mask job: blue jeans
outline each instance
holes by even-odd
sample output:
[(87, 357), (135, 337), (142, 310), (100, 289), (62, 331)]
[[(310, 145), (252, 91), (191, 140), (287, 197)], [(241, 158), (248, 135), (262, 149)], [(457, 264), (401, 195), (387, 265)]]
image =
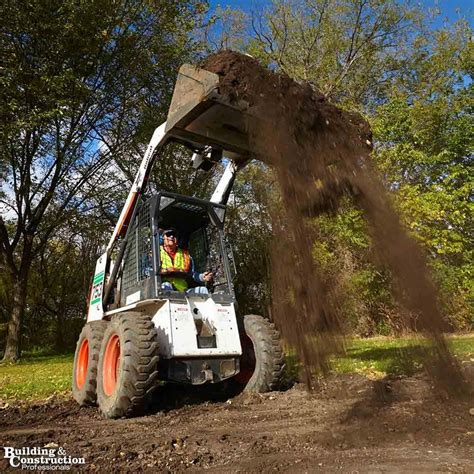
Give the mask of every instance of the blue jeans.
[[(204, 286), (196, 286), (198, 287), (191, 288), (187, 290), (186, 291), (187, 294), (209, 294), (209, 293), (208, 289)], [(163, 282), (161, 285), (161, 289), (172, 291), (174, 291), (174, 289), (171, 283), (169, 282)]]

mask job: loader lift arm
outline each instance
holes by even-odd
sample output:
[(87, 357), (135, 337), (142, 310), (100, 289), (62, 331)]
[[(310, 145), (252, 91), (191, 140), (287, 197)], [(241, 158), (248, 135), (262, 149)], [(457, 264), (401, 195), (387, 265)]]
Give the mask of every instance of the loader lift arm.
[(168, 138), (165, 132), (166, 122), (156, 129), (147, 148), (130, 191), (108, 244), (106, 249), (109, 254), (118, 238), (124, 236), (132, 215), (137, 205), (139, 194), (144, 190), (144, 186), (149, 176), (158, 151), (166, 144)]

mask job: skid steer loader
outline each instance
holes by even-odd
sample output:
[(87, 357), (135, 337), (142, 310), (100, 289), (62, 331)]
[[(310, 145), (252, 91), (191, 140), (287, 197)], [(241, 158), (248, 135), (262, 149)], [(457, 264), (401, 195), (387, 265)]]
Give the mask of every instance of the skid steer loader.
[[(128, 417), (144, 412), (152, 394), (161, 380), (198, 385), (231, 380), (247, 391), (265, 392), (277, 387), (283, 372), (283, 354), (277, 330), (271, 322), (258, 315), (237, 316), (233, 283), (233, 256), (224, 236), (224, 220), (227, 202), (237, 172), (250, 158), (248, 134), (252, 119), (246, 111), (246, 103), (230, 103), (227, 97), (219, 93), (219, 76), (187, 64), (180, 69), (166, 123), (155, 130), (108, 245), (96, 264), (90, 296), (87, 321), (78, 339), (73, 368), (73, 396), (80, 405), (98, 404), (100, 410), (106, 418)], [(192, 151), (192, 165), (198, 169), (209, 170), (224, 158), (225, 169), (209, 201), (162, 191), (145, 200), (144, 192), (152, 166), (166, 146), (173, 142), (180, 143)], [(180, 291), (163, 283), (160, 249), (163, 229), (178, 229), (181, 247), (188, 249), (197, 272), (203, 272), (210, 268), (218, 268), (211, 286), (204, 292)], [(189, 278), (178, 273), (178, 277)]]

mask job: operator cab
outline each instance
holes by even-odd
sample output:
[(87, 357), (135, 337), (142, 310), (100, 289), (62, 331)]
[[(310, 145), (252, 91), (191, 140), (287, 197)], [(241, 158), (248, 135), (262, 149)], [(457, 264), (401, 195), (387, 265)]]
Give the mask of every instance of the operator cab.
[[(210, 270), (214, 276), (213, 282), (207, 285), (209, 294), (200, 294), (198, 298), (211, 298), (219, 302), (234, 302), (234, 295), (232, 280), (235, 270), (231, 248), (226, 243), (223, 230), (226, 206), (195, 198), (162, 191), (140, 204), (127, 234), (127, 246), (114, 294), (113, 309), (150, 299), (185, 299), (188, 295), (184, 292), (168, 290), (161, 287), (162, 279), (160, 275), (160, 247), (165, 229), (176, 228), (179, 234), (178, 248), (188, 249), (194, 263), (194, 270), (200, 274)], [(190, 287), (204, 285), (190, 281)]]

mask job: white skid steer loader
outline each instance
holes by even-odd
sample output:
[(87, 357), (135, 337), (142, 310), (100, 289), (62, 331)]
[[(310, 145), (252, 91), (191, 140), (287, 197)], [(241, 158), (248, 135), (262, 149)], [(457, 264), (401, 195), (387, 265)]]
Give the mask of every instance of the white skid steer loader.
[[(232, 104), (218, 92), (219, 79), (217, 75), (190, 65), (185, 65), (180, 68), (167, 121), (155, 130), (116, 226), (105, 252), (97, 261), (91, 290), (87, 320), (77, 343), (73, 372), (73, 396), (80, 405), (91, 405), (97, 403), (104, 416), (110, 418), (134, 416), (145, 411), (152, 394), (161, 380), (199, 385), (233, 379), (243, 390), (259, 392), (270, 391), (278, 386), (283, 372), (283, 355), (278, 332), (270, 321), (258, 315), (237, 316), (235, 297), (232, 282), (232, 254), (224, 235), (224, 219), (227, 201), (237, 172), (250, 158), (248, 139), (250, 117), (246, 112), (246, 103)], [(169, 142), (181, 143), (194, 152), (192, 161), (194, 167), (209, 170), (225, 156), (228, 163), (210, 201), (163, 191), (145, 200), (144, 191), (152, 165)], [(180, 235), (180, 245), (186, 248), (193, 261), (195, 272), (203, 272), (212, 267), (217, 269), (214, 280), (207, 290), (199, 292), (190, 290), (179, 291), (171, 284), (164, 285), (160, 247), (163, 229), (175, 228)], [(177, 272), (176, 277), (189, 279), (189, 275)]]

